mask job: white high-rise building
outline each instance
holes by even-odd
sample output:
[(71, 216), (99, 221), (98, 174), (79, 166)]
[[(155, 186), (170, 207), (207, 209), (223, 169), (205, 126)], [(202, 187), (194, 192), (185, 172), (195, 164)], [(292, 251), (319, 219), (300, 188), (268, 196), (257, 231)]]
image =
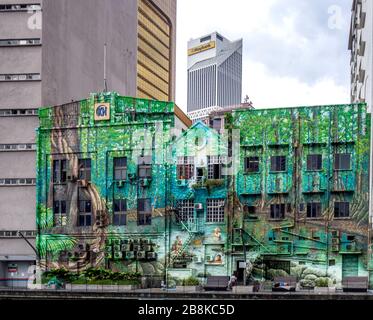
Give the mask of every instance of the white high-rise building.
[(188, 96), (187, 111), (195, 117), (197, 113), (202, 117), (211, 110), (221, 107), (236, 105), (241, 104), (242, 92), (242, 53), (243, 43), (242, 39), (232, 42), (215, 32), (211, 34), (188, 42)]

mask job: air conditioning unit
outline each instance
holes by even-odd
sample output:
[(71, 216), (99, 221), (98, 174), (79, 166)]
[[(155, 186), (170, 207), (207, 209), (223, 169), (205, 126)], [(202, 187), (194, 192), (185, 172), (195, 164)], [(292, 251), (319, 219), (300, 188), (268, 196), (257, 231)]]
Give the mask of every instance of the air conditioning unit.
[(131, 245), (129, 244), (123, 244), (121, 247), (121, 251), (124, 252), (131, 251)]
[(120, 252), (121, 250), (121, 246), (119, 245), (115, 245), (114, 248), (115, 253), (116, 252)]
[(113, 257), (111, 252), (105, 252), (105, 258), (108, 259), (112, 259)]
[(135, 244), (133, 246), (133, 251), (140, 251), (141, 249), (141, 245)]
[(209, 255), (207, 256), (206, 257), (206, 262), (212, 262), (213, 261), (213, 257)]
[(147, 252), (146, 257), (148, 260), (156, 260), (157, 258), (157, 253), (155, 252)]
[(119, 246), (121, 245), (121, 240), (119, 239), (115, 239), (114, 241), (113, 239), (113, 244)]
[(339, 245), (332, 245), (331, 250), (333, 252), (338, 252), (339, 250)]
[(151, 245), (146, 244), (146, 245), (143, 246), (143, 250), (146, 251), (151, 251), (152, 248)]
[(201, 203), (196, 203), (195, 206), (195, 210), (203, 210), (203, 204)]
[(106, 241), (106, 245), (109, 246), (112, 244), (112, 239), (107, 239)]
[(146, 259), (146, 255), (145, 251), (138, 251), (136, 255), (137, 259), (139, 260)]
[(121, 180), (120, 181), (116, 181), (116, 186), (119, 188), (123, 188), (125, 185), (125, 181)]
[(105, 249), (106, 252), (112, 252), (113, 247), (111, 246), (106, 246)]
[(142, 239), (141, 243), (144, 244), (149, 244), (150, 241), (147, 239)]
[(340, 236), (340, 231), (338, 230), (333, 230), (332, 233), (331, 232), (333, 238), (339, 238)]
[(125, 257), (127, 260), (134, 259), (135, 257), (135, 253), (132, 251), (127, 251), (125, 255)]
[(115, 260), (119, 260), (123, 258), (122, 252), (115, 252), (114, 254), (114, 258)]
[(133, 244), (138, 244), (141, 242), (137, 239), (134, 239), (133, 242)]
[(340, 243), (340, 242), (339, 238), (332, 238), (332, 244), (335, 245), (339, 245)]
[(193, 261), (198, 264), (203, 263), (203, 258), (200, 256), (195, 256), (194, 258), (193, 256)]

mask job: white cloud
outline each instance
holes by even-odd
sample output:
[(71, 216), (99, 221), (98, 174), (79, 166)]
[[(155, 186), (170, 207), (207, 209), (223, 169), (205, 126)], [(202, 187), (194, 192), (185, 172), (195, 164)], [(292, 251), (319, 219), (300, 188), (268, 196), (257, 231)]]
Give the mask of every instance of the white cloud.
[(219, 32), (231, 40), (244, 39), (243, 75), (243, 95), (248, 94), (256, 107), (267, 107), (349, 103), (349, 53), (347, 49), (349, 8), (351, 0), (338, 0), (344, 11), (343, 30), (329, 30), (328, 25), (328, 9), (332, 0), (270, 0), (262, 1), (240, 0), (178, 0), (177, 80), (176, 103), (186, 111), (187, 98), (187, 41), (215, 31)]

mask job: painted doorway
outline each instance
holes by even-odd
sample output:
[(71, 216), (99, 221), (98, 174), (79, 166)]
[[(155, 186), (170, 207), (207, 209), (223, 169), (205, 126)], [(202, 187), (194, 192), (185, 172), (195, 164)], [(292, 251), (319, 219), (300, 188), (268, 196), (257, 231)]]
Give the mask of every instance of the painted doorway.
[(343, 255), (342, 258), (342, 279), (349, 276), (358, 276), (358, 265), (359, 259), (358, 255)]

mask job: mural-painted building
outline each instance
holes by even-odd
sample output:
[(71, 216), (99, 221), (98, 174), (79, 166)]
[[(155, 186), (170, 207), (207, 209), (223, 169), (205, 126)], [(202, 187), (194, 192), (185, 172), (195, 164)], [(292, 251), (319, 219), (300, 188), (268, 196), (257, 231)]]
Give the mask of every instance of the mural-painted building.
[(187, 130), (175, 104), (121, 97), (113, 93), (92, 95), (90, 99), (58, 107), (41, 109), (38, 136), (38, 246), (41, 265), (47, 268), (64, 267), (74, 272), (91, 267), (103, 267), (118, 271), (138, 271), (144, 274), (178, 280), (190, 277), (204, 278), (208, 275), (229, 275), (236, 271), (240, 280), (270, 278), (276, 275), (295, 274), (303, 285), (319, 281), (339, 283), (344, 275), (367, 275), (371, 261), (369, 253), (368, 203), (369, 133), (370, 124), (365, 105), (350, 105), (258, 110), (240, 110), (212, 116), (212, 129), (199, 121)]

